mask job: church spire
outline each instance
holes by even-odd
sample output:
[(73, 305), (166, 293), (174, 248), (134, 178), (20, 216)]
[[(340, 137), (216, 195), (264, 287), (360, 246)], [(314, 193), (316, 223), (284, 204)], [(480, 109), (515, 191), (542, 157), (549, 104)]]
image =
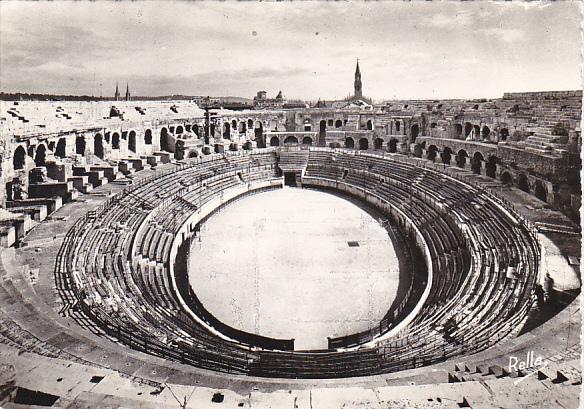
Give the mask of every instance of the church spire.
[(115, 101), (119, 101), (120, 97), (119, 89), (118, 84), (116, 81), (116, 87), (115, 94), (114, 99), (115, 97)]
[(130, 101), (130, 95), (129, 86), (127, 82), (126, 94), (125, 95), (125, 99), (126, 101)]
[(362, 92), (362, 87), (361, 74), (359, 64), (359, 60), (357, 59), (354, 84), (354, 98), (356, 99), (360, 99), (363, 97)]

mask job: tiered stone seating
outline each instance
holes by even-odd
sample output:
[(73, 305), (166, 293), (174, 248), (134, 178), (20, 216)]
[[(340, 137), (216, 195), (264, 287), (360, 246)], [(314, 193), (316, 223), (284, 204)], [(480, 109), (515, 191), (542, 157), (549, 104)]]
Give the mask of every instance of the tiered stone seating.
[[(177, 232), (189, 216), (231, 189), (261, 180), (277, 177), (274, 151), (211, 156), (198, 159), (171, 172), (158, 174), (132, 186), (110, 200), (94, 214), (87, 216), (69, 232), (59, 265), (83, 311), (113, 339), (149, 353), (215, 370), (265, 376), (294, 377), (339, 377), (377, 374), (425, 365), (467, 352), (477, 352), (510, 335), (525, 317), (531, 302), (531, 292), (537, 272), (538, 255), (534, 237), (518, 216), (487, 192), (439, 173), (396, 158), (311, 148), (302, 184), (328, 180), (375, 197), (401, 211), (420, 231), (427, 245), (433, 274), (427, 298), (414, 318), (397, 333), (385, 336), (397, 322), (391, 322), (377, 332), (358, 339), (367, 345), (353, 350), (309, 353), (250, 350), (249, 345), (221, 336), (202, 307), (196, 303), (189, 306), (199, 319), (192, 319), (174, 289), (170, 266), (170, 248)], [(519, 273), (515, 278), (507, 278), (508, 266), (514, 266)], [(456, 322), (447, 334), (446, 326)]]

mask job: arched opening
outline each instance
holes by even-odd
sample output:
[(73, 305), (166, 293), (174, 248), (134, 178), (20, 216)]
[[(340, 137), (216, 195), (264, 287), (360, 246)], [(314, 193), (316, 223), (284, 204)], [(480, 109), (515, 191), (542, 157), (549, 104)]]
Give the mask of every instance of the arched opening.
[(274, 136), (275, 137), (271, 137), (270, 142), (270, 146), (279, 146), (280, 142), (279, 144), (279, 138)]
[(192, 132), (199, 137), (200, 135), (200, 128), (198, 124), (193, 124), (191, 128)]
[(287, 144), (298, 144), (298, 139), (296, 137), (292, 136), (287, 136), (289, 137), (285, 138), (284, 142), (285, 146)]
[(374, 149), (377, 150), (381, 150), (383, 147), (383, 139), (381, 138), (376, 138), (374, 141)]
[(22, 146), (18, 146), (15, 151), (13, 157), (13, 169), (16, 170), (23, 169), (25, 164), (26, 151), (25, 150)]
[(415, 141), (417, 137), (419, 134), (419, 126), (418, 124), (414, 124), (411, 128), (411, 143), (415, 143)]
[(175, 134), (179, 135), (183, 133), (184, 131), (184, 129), (182, 125), (180, 125), (176, 127)]
[(304, 145), (311, 146), (313, 142), (311, 138), (307, 136), (303, 138), (302, 143)]
[(192, 129), (190, 124), (186, 124), (185, 127), (185, 131), (187, 132), (191, 132), (191, 128)]
[(120, 149), (120, 136), (117, 132), (112, 134), (112, 149)]
[(310, 132), (311, 130), (311, 123), (310, 119), (305, 119), (304, 124), (304, 131), (306, 131)]
[(199, 155), (198, 154), (196, 150), (193, 150), (189, 151), (188, 157), (191, 158), (195, 158)]
[(335, 128), (342, 128), (343, 124), (342, 120), (339, 119), (335, 121)]
[(111, 138), (110, 132), (106, 132), (105, 135), (104, 140), (105, 138), (105, 140), (109, 145)]
[(401, 125), (400, 121), (396, 121), (395, 124), (395, 128), (396, 132), (400, 132), (400, 129)]
[(359, 141), (359, 150), (367, 150), (368, 148), (368, 139), (366, 138), (361, 138)]
[(54, 151), (55, 147), (55, 141), (50, 141), (48, 144), (48, 148), (50, 151)]
[(321, 120), (319, 126), (319, 132), (321, 136), (324, 136), (326, 134), (326, 130), (327, 124), (326, 120)]
[(461, 124), (455, 124), (455, 132), (456, 138), (460, 139), (462, 135), (463, 129)]
[(389, 142), (389, 152), (392, 153), (396, 153), (397, 151), (397, 143), (398, 143), (397, 139), (393, 138), (391, 138)]
[[(420, 144), (416, 144), (414, 147), (414, 156), (420, 158), (422, 158), (423, 153), (423, 149), (421, 145)], [(390, 139), (390, 153), (391, 151), (391, 145), (392, 141)]]
[(152, 131), (149, 129), (148, 128), (145, 132), (144, 139), (144, 143), (147, 145), (151, 145), (152, 143)]
[(483, 139), (487, 139), (489, 137), (490, 133), (491, 132), (489, 127), (485, 125), (482, 129), (482, 137)]
[(265, 143), (265, 139), (263, 133), (263, 125), (260, 121), (254, 130), (254, 135), (257, 147), (260, 148), (264, 148), (266, 147)]
[(434, 145), (430, 145), (427, 151), (427, 159), (433, 161), (435, 161), (436, 155), (437, 157), (438, 148)]
[(366, 125), (366, 129), (369, 130), (373, 130), (373, 125), (371, 120), (367, 120)]
[(473, 127), (471, 123), (467, 122), (466, 122), (464, 126), (464, 137), (467, 138), (471, 134)]
[(473, 129), (474, 129), (473, 139), (480, 139), (480, 127), (478, 125), (474, 125)]
[(501, 182), (505, 185), (512, 185), (512, 177), (509, 172), (503, 172), (500, 176), (500, 178)]
[(239, 128), (238, 129), (239, 133), (245, 133), (247, 128), (246, 126), (246, 122), (245, 121), (241, 121), (239, 124)]
[(525, 192), (529, 193), (530, 191), (528, 180), (527, 176), (524, 174), (520, 174), (517, 179), (517, 188)]
[(547, 194), (544, 186), (542, 182), (538, 180), (535, 182), (534, 189), (534, 193), (535, 197), (542, 201), (547, 202)]
[(29, 157), (34, 158), (35, 148), (35, 146), (29, 146), (27, 150), (27, 153)]
[(502, 128), (500, 131), (500, 140), (502, 141), (506, 141), (509, 135), (509, 132), (507, 128)]
[(225, 122), (224, 124), (223, 122), (223, 138), (226, 139), (230, 139), (231, 133), (231, 127), (229, 122)]
[(160, 149), (164, 151), (170, 151), (169, 146), (168, 135), (168, 131), (164, 126), (161, 130), (160, 139)]
[(133, 152), (135, 153), (136, 151), (136, 135), (135, 131), (131, 131), (129, 134), (128, 145), (128, 149)]
[(484, 159), (483, 155), (479, 152), (475, 152), (472, 159), (471, 164), (471, 168), (474, 174), (481, 174), (481, 171), (482, 163)]
[(490, 156), (489, 156), (485, 166), (485, 172), (486, 176), (493, 178), (497, 177), (496, 176), (496, 173), (497, 157), (493, 155), (492, 155)]
[(77, 136), (76, 139), (75, 144), (76, 150), (76, 154), (80, 155), (85, 156), (86, 144), (85, 138), (82, 136)]
[(60, 138), (57, 143), (55, 151), (55, 156), (62, 158), (66, 158), (66, 138)]
[(445, 147), (441, 155), (442, 163), (446, 165), (450, 165), (453, 151), (449, 147)]
[(45, 166), (46, 153), (46, 149), (45, 145), (42, 144), (37, 147), (35, 157), (34, 159), (36, 166)]
[(101, 135), (100, 134), (96, 134), (94, 140), (94, 153), (98, 158), (103, 159), (104, 157), (104, 153), (103, 140)]
[(248, 119), (247, 124), (247, 129), (253, 129), (253, 121), (252, 119)]
[(346, 138), (345, 139), (345, 147), (348, 148), (353, 149), (354, 147), (354, 142), (353, 138), (349, 137), (348, 137)]
[(466, 151), (461, 149), (462, 150), (459, 150), (456, 156), (456, 166), (460, 168), (464, 168), (465, 167), (468, 155)]

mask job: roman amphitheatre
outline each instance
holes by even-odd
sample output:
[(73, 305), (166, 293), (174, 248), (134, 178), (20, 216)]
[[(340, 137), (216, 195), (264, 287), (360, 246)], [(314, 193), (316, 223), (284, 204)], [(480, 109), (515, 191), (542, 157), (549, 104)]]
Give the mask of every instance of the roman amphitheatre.
[(44, 407), (83, 408), (139, 407), (144, 408), (393, 408), (578, 407), (581, 386), (580, 345), (580, 213), (581, 91), (508, 92), (495, 99), (392, 99), (376, 104), (362, 95), (362, 65), (354, 68), (353, 94), (345, 100), (295, 105), (259, 92), (252, 107), (230, 107), (211, 99), (158, 101), (121, 96), (117, 86), (113, 98), (96, 101), (0, 100), (2, 183), (0, 187), (0, 407), (5, 408)]

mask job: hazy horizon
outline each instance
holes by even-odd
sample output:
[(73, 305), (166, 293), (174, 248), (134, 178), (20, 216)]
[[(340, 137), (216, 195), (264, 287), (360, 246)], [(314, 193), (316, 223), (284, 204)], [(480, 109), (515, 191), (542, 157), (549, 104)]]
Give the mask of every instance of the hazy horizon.
[(395, 99), (450, 99), (499, 98), (506, 92), (581, 90), (581, 5), (575, 2), (539, 3), (450, 2), (282, 3), (130, 2), (101, 3), (91, 2), (0, 2), (0, 91), (8, 92), (112, 97), (118, 81), (122, 96), (128, 81), (132, 94), (148, 97), (172, 95), (202, 95), (253, 98), (257, 91), (264, 90), (273, 98), (280, 89), (288, 99), (319, 100), (341, 99), (352, 93), (355, 62), (359, 58), (363, 81), (363, 94), (377, 101)]

